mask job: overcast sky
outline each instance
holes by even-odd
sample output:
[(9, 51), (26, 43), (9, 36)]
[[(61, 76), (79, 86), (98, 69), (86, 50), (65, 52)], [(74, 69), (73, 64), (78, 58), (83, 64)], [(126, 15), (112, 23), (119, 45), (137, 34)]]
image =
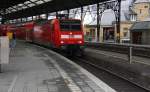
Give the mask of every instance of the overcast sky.
[[(105, 25), (111, 25), (112, 21), (115, 21), (115, 16), (113, 11), (111, 10), (106, 10), (103, 14), (102, 19), (102, 23), (100, 24)], [(130, 3), (131, 5), (132, 0), (124, 0), (123, 2), (122, 0), (121, 7), (121, 19), (124, 20), (124, 12), (127, 11), (128, 11), (129, 7)], [(85, 17), (84, 25), (85, 24), (96, 24), (96, 19), (94, 22), (90, 15), (87, 14)]]

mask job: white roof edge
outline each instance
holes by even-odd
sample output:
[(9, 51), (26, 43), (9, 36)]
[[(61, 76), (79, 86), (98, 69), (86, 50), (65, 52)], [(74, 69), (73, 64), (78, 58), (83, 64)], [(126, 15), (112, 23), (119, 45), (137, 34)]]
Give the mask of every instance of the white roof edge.
[(143, 3), (150, 3), (150, 0), (136, 0), (134, 4)]

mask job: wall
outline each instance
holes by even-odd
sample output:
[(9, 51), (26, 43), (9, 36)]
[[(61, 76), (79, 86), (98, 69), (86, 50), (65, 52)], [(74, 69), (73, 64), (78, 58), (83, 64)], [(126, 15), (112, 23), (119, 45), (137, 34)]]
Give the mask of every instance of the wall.
[[(120, 38), (123, 39), (130, 39), (130, 29), (133, 24), (132, 22), (121, 22), (120, 29)], [(124, 33), (127, 32), (127, 36), (125, 38)]]
[[(124, 41), (122, 40), (126, 40), (130, 39), (130, 30), (131, 26), (135, 23), (134, 22), (126, 21), (122, 21), (120, 24), (120, 42)], [(117, 33), (116, 26), (114, 24), (115, 28), (115, 38), (117, 38)], [(125, 38), (124, 34), (126, 31), (127, 35)]]
[(150, 30), (146, 30), (148, 31), (143, 31), (142, 34), (142, 44), (146, 44), (150, 45)]
[(150, 8), (150, 4), (148, 3), (136, 3), (138, 4), (134, 4), (133, 7), (133, 12), (134, 10), (136, 14), (137, 12), (137, 21), (143, 21), (148, 17), (150, 16), (149, 12)]

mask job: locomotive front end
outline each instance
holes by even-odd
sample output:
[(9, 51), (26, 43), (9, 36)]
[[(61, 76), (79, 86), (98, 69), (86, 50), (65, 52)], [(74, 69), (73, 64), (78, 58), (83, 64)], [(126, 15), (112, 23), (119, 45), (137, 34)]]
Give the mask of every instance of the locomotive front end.
[(80, 20), (72, 20), (74, 19), (70, 20), (72, 19), (68, 20), (64, 19), (65, 20), (60, 20), (60, 32), (61, 30), (60, 35), (60, 42), (61, 48), (66, 49), (68, 53), (72, 54), (76, 53), (80, 53), (78, 52), (82, 53), (84, 49), (84, 40), (83, 31), (82, 24)]

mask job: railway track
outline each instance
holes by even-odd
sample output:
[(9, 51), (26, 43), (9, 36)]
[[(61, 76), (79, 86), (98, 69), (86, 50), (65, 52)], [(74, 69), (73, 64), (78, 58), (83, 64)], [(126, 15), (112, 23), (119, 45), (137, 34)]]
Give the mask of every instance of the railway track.
[[(86, 54), (85, 56), (81, 58), (82, 57), (70, 57), (69, 55), (69, 57), (64, 53), (62, 51), (56, 50), (52, 50), (70, 59), (74, 62), (78, 64), (86, 69), (90, 72), (92, 73), (100, 79), (106, 83), (111, 87), (117, 91), (118, 92), (150, 92), (150, 90), (143, 87), (135, 83), (134, 83), (127, 79), (112, 72), (104, 68), (97, 65), (98, 64), (90, 63), (92, 62), (91, 60), (87, 60), (86, 58)], [(50, 48), (44, 47), (48, 49)], [(40, 44), (39, 46), (41, 46)]]
[[(119, 75), (118, 75), (111, 71), (99, 66), (95, 64), (91, 63), (93, 61), (89, 61), (83, 58), (82, 59), (78, 57), (72, 57), (74, 58), (69, 58), (73, 61), (85, 68), (99, 78), (103, 81), (107, 83), (109, 85), (116, 90), (118, 91), (116, 92), (150, 92), (150, 90), (143, 87), (138, 84), (134, 83), (131, 81)], [(92, 71), (95, 70), (94, 72)]]

